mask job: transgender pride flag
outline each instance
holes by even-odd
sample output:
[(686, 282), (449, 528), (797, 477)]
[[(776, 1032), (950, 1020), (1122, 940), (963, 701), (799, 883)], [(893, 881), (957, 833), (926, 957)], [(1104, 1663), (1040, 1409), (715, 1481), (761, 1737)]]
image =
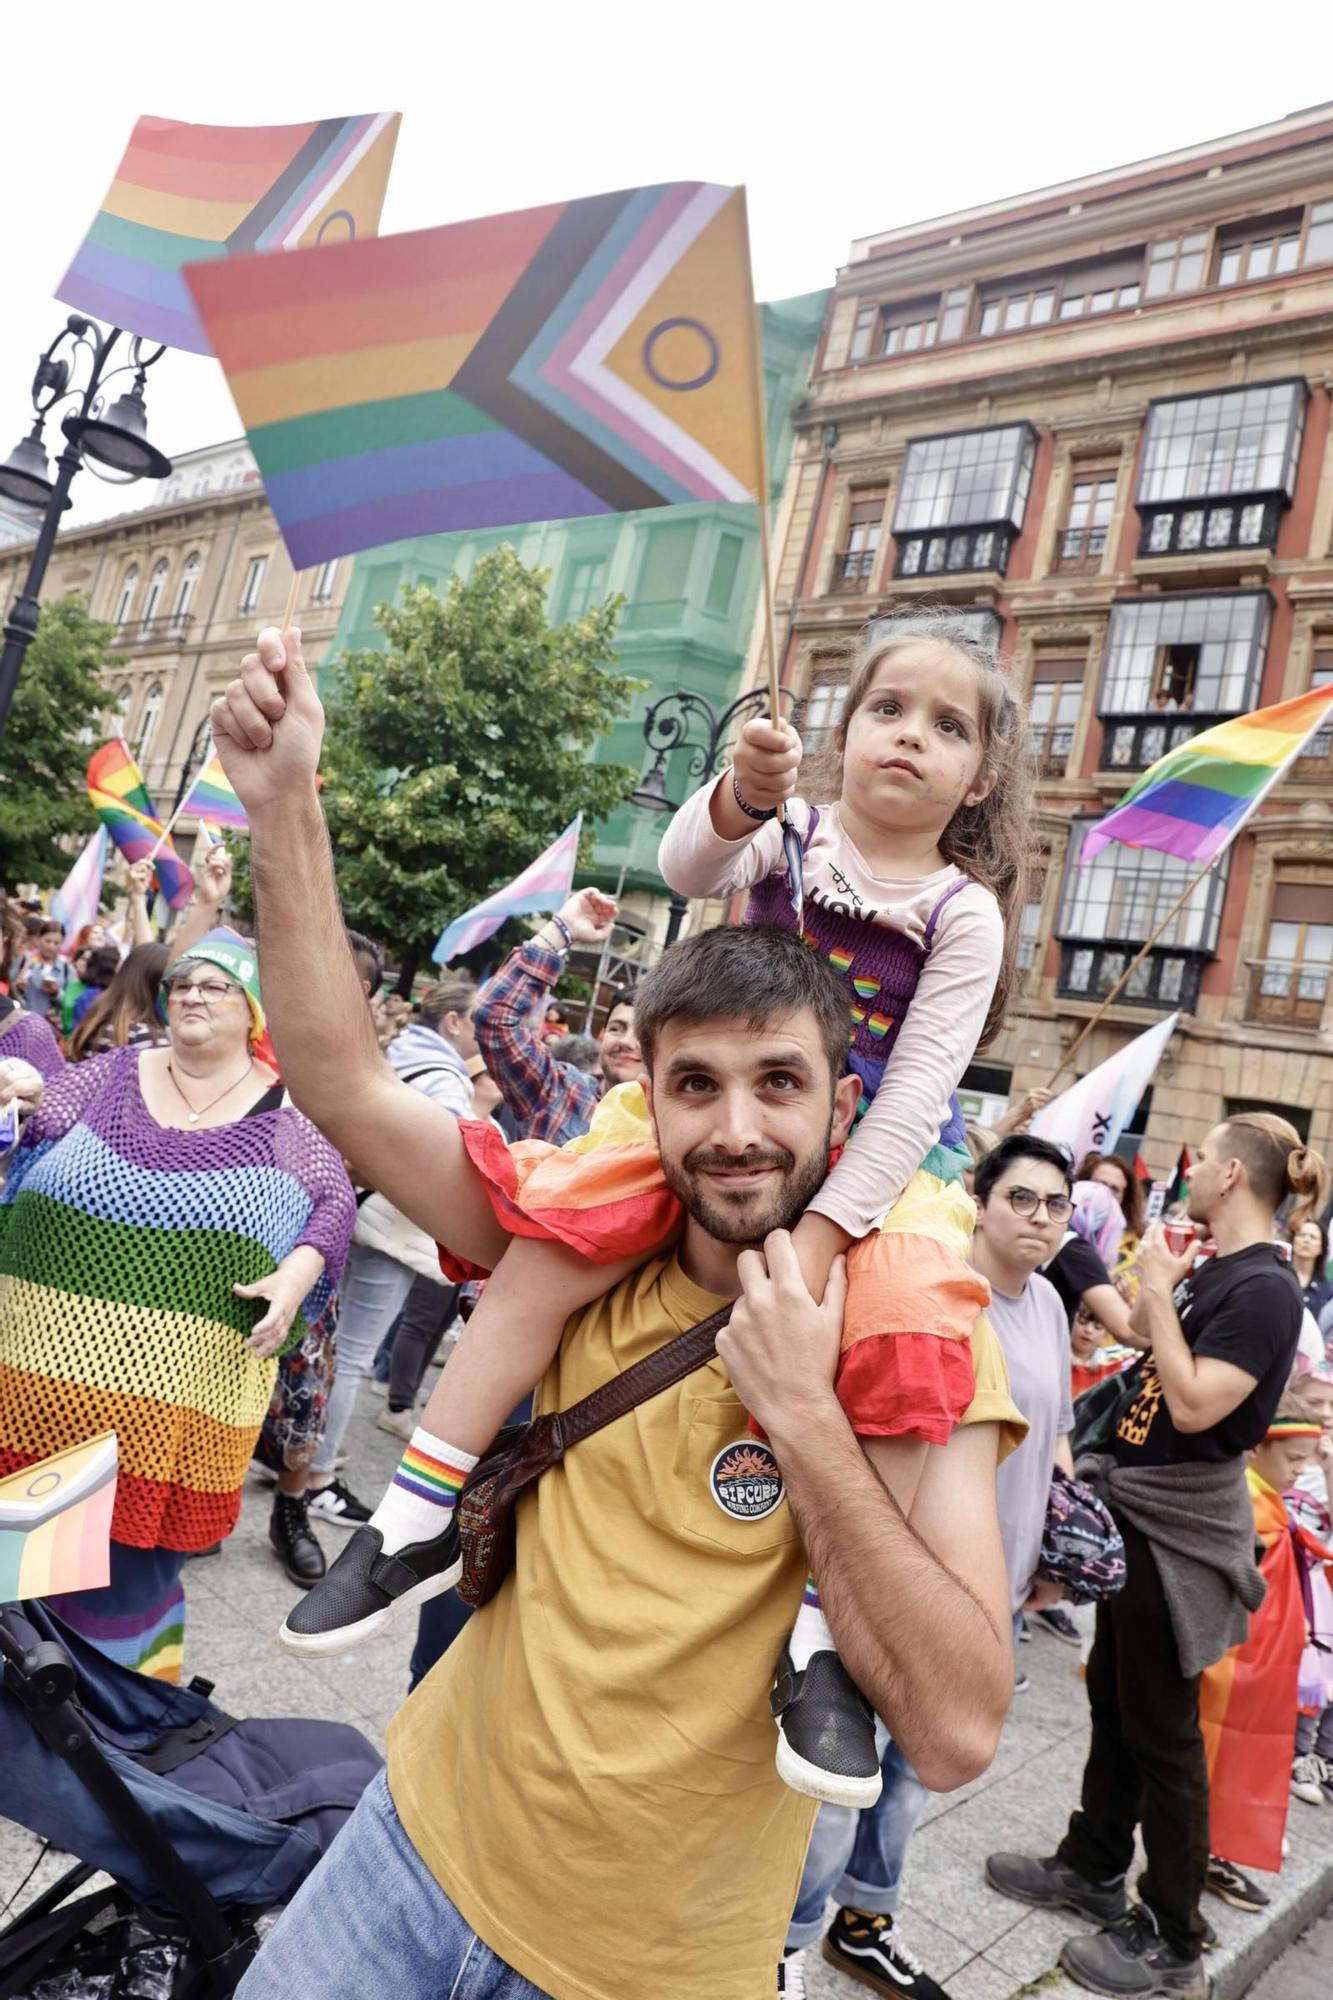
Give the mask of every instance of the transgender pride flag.
[(68, 954), (79, 931), (97, 920), (110, 835), (103, 824), (87, 843), (51, 902), (51, 914), (62, 922), (65, 932), (62, 950)]
[(442, 933), (432, 955), (437, 963), (444, 964), (469, 952), (492, 935), (508, 917), (551, 911), (565, 901), (571, 893), (582, 822), (580, 813), (553, 843), (510, 884), (451, 922)]

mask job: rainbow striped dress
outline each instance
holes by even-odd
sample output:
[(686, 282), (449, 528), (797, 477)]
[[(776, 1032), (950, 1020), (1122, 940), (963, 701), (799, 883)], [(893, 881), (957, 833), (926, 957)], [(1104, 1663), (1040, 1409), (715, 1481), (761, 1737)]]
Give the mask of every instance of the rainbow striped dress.
[(226, 1126), (190, 1131), (162, 1127), (150, 1115), (139, 1087), (140, 1048), (125, 1047), (67, 1068), (48, 1085), (44, 1105), (27, 1123), (0, 1202), (0, 1471), (12, 1471), (102, 1430), (116, 1431), (120, 1464), (112, 1547), (188, 1554), (229, 1534), (237, 1519), (244, 1475), (271, 1396), (277, 1360), (257, 1358), (244, 1343), (264, 1304), (235, 1298), (232, 1287), (269, 1274), (293, 1248), (309, 1244), (324, 1256), (326, 1270), (297, 1315), (285, 1346), (295, 1349), (326, 1307), (341, 1272), (354, 1221), (354, 1199), (340, 1157), (304, 1116), (288, 1105), (259, 1110)]

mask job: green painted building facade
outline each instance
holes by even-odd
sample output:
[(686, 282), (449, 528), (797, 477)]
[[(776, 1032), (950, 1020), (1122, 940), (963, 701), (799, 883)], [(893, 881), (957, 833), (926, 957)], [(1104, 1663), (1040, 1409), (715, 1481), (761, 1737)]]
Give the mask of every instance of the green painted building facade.
[[(357, 556), (330, 654), (384, 646), (373, 612), (406, 585), (426, 584), (442, 591), (452, 577), (466, 578), (478, 557), (508, 541), (525, 564), (551, 570), (549, 614), (562, 623), (614, 592), (626, 597), (617, 636), (618, 661), (625, 675), (648, 684), (628, 715), (598, 744), (596, 758), (643, 768), (647, 758), (642, 725), (647, 705), (678, 688), (691, 688), (721, 710), (737, 695), (758, 601), (760, 572), (757, 514), (752, 504), (699, 504), (560, 522), (414, 538)], [(818, 292), (761, 307), (771, 499), (780, 495), (792, 444), (791, 411), (804, 395), (828, 293)], [(654, 858), (661, 827), (627, 804), (597, 828), (592, 876), (610, 889), (623, 877), (626, 890), (660, 891)], [(682, 774), (668, 773), (673, 798), (682, 798), (687, 781)]]

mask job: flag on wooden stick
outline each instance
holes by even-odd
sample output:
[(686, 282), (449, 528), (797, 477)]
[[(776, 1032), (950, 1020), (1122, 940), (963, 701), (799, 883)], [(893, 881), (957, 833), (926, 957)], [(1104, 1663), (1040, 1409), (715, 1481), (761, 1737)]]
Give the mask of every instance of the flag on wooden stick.
[(184, 800), (180, 809), (183, 814), (192, 814), (211, 827), (227, 826), (239, 830), (248, 830), (248, 820), (244, 807), (224, 771), (215, 748), (210, 753)]
[(56, 292), (58, 299), (134, 333), (183, 350), (207, 354), (210, 346), (181, 273), (186, 264), (376, 234), (401, 119), (397, 113), (334, 118), (287, 126), (241, 127), (196, 125), (149, 116), (139, 118), (103, 204)]
[(1205, 866), (1218, 857), (1333, 709), (1333, 684), (1206, 729), (1169, 752), (1136, 780), (1115, 808), (1085, 833), (1079, 861), (1091, 861), (1110, 841), (1159, 851)]
[(410, 535), (603, 514), (690, 501), (757, 499), (762, 483), (757, 344), (743, 188), (674, 182), (411, 233), (270, 257), (198, 263), (186, 275), (209, 340), (223, 365), (292, 560), (297, 569)]
[(465, 954), (487, 939), (510, 917), (554, 910), (570, 896), (582, 822), (580, 813), (551, 845), (507, 886), (454, 920), (444, 929), (431, 956), (441, 965)]
[(1030, 1123), (1033, 1135), (1065, 1147), (1075, 1168), (1089, 1151), (1112, 1153), (1154, 1075), (1162, 1053), (1180, 1018), (1175, 1012), (1130, 1041), (1038, 1111)]
[(190, 869), (180, 858), (156, 813), (140, 772), (123, 739), (115, 739), (94, 751), (87, 767), (86, 780), (90, 799), (109, 835), (130, 863), (152, 858), (160, 887), (172, 908), (182, 907), (193, 893), (194, 881)]

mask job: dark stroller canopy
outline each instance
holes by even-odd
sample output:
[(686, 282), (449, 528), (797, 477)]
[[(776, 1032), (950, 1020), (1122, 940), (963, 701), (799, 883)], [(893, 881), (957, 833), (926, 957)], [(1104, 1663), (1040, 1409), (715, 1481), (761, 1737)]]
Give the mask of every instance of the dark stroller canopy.
[[(287, 1901), (315, 1865), (382, 1764), (366, 1737), (348, 1725), (303, 1719), (253, 1719), (233, 1724), (200, 1693), (147, 1678), (106, 1658), (39, 1602), (3, 1611), (8, 1630), (25, 1645), (52, 1640), (66, 1651), (78, 1677), (76, 1698), (105, 1757), (219, 1905), (257, 1908)], [(135, 1901), (155, 1910), (165, 1908), (160, 1886), (140, 1855), (115, 1827), (72, 1768), (46, 1744), (16, 1696), (7, 1687), (0, 1695), (0, 1764), (5, 1815), (114, 1878)], [(213, 1720), (220, 1732), (203, 1750), (163, 1775), (136, 1761), (169, 1733)]]

